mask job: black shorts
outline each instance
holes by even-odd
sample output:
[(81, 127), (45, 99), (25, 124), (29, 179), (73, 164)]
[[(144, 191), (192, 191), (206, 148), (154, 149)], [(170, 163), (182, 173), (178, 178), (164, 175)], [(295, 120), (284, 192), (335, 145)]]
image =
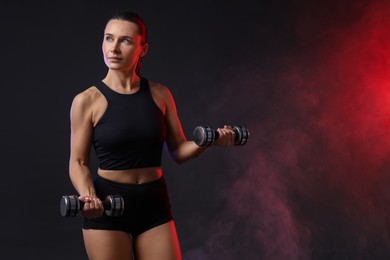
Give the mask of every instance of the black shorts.
[(104, 212), (102, 217), (91, 219), (83, 218), (83, 229), (114, 230), (123, 231), (132, 235), (136, 236), (150, 229), (173, 220), (170, 201), (166, 183), (163, 176), (157, 180), (148, 183), (138, 184), (127, 184), (117, 183), (103, 178), (97, 175), (94, 181), (94, 185), (98, 197), (103, 200), (109, 195), (121, 195), (124, 200), (124, 213), (120, 216), (107, 216)]

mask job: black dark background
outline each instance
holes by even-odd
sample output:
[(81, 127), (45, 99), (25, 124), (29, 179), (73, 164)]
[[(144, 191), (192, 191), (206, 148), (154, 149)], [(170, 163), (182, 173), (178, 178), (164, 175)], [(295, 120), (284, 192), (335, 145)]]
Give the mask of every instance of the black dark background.
[[(205, 123), (218, 127), (228, 124), (246, 125), (252, 133), (249, 143), (243, 147), (213, 148), (200, 157), (183, 165), (176, 165), (165, 154), (163, 160), (184, 258), (189, 260), (220, 259), (390, 259), (389, 222), (390, 125), (389, 52), (389, 5), (384, 1), (306, 1), (302, 0), (290, 1), (115, 1), (15, 1), (2, 4), (0, 19), (1, 27), (1, 79), (0, 98), (2, 178), (0, 188), (2, 198), (0, 244), (1, 259), (86, 259), (83, 245), (79, 218), (65, 219), (59, 215), (59, 202), (62, 195), (75, 193), (68, 176), (69, 138), (69, 111), (73, 97), (105, 76), (106, 71), (101, 52), (101, 43), (105, 22), (115, 10), (131, 10), (140, 14), (148, 26), (150, 48), (143, 65), (143, 76), (167, 85), (174, 96), (185, 133), (190, 140), (194, 126)], [(93, 172), (97, 164), (92, 152)]]

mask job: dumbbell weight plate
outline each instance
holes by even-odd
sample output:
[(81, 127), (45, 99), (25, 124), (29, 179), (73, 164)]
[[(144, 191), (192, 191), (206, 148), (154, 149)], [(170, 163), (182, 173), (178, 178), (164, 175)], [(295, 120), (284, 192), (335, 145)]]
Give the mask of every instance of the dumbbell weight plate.
[(235, 125), (231, 127), (233, 128), (233, 129), (236, 134), (235, 141), (235, 145), (245, 145), (248, 140), (250, 135), (249, 130), (245, 127), (241, 126), (237, 126)]
[(72, 217), (77, 216), (80, 208), (80, 202), (77, 196), (75, 195), (65, 195), (67, 196), (62, 196), (60, 206), (60, 211), (62, 216), (65, 217)]
[(196, 127), (193, 132), (194, 142), (199, 146), (208, 146), (212, 144), (217, 137), (216, 138), (216, 133), (210, 126), (206, 125), (203, 125)]
[(122, 197), (118, 195), (110, 195), (106, 197), (106, 199), (107, 205), (111, 205), (105, 210), (106, 215), (111, 216), (119, 216), (123, 214), (124, 208), (124, 201)]

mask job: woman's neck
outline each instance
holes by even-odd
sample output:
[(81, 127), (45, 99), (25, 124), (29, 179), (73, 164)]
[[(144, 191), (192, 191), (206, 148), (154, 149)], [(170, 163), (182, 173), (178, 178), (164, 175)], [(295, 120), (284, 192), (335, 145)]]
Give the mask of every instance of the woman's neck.
[(122, 72), (109, 70), (109, 71), (106, 76), (103, 80), (104, 83), (110, 87), (118, 90), (125, 93), (130, 93), (134, 92), (138, 90), (140, 85), (140, 78), (137, 74), (133, 73), (124, 73)]

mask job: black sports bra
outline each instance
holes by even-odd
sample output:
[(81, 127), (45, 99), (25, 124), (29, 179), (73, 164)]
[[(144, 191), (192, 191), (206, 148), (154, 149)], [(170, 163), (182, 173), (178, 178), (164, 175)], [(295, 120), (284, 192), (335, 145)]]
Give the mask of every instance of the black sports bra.
[(147, 79), (141, 78), (140, 88), (136, 93), (130, 94), (121, 94), (116, 92), (100, 81), (95, 85), (106, 99), (108, 104), (106, 111), (95, 127), (93, 133), (93, 145), (99, 161), (99, 168), (107, 170), (119, 170), (149, 167), (156, 167), (161, 166), (161, 161), (163, 145), (166, 135), (166, 128), (163, 114), (154, 101), (150, 91), (149, 84)]

